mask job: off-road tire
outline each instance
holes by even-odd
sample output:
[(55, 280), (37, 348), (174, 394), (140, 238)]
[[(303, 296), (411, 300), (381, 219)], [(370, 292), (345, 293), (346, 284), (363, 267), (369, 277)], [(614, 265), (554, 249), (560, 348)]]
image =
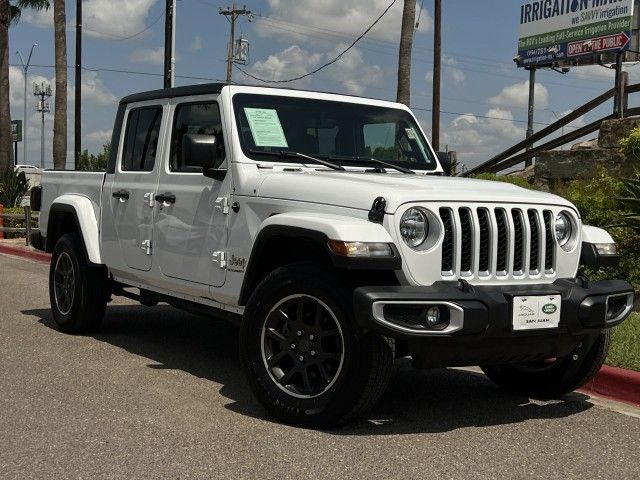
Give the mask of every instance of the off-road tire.
[[(80, 237), (74, 233), (63, 235), (56, 243), (52, 256), (49, 275), (49, 293), (53, 319), (59, 330), (69, 334), (89, 333), (97, 331), (103, 319), (109, 294), (107, 273), (105, 267), (96, 267), (89, 265)], [(56, 282), (67, 285), (68, 294), (63, 293), (60, 289), (56, 290)], [(71, 273), (65, 275), (63, 272), (68, 272), (70, 267)]]
[[(327, 428), (341, 425), (355, 419), (374, 405), (386, 389), (392, 371), (394, 356), (394, 341), (371, 332), (362, 332), (355, 324), (350, 291), (342, 285), (330, 270), (314, 264), (295, 264), (277, 269), (267, 276), (254, 291), (247, 305), (240, 333), (240, 358), (242, 367), (253, 393), (268, 412), (277, 419), (288, 424), (310, 428)], [(316, 299), (331, 311), (327, 316), (337, 321), (342, 332), (343, 342), (342, 367), (334, 372), (334, 383), (326, 386), (327, 390), (312, 398), (298, 398), (277, 381), (267, 366), (267, 360), (264, 354), (263, 331), (275, 307), (287, 299), (301, 296), (311, 300)]]
[(547, 365), (541, 365), (539, 369), (532, 368), (523, 364), (488, 366), (483, 366), (482, 369), (489, 378), (500, 387), (511, 392), (536, 398), (553, 398), (573, 391), (585, 385), (599, 370), (607, 357), (611, 335), (611, 331), (607, 329), (594, 336), (583, 338), (574, 351), (565, 357), (557, 359), (554, 363)]

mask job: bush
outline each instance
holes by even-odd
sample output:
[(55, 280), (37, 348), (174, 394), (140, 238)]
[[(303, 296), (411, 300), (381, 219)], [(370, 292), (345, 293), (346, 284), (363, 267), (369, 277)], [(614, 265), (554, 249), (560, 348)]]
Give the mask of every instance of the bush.
[(514, 176), (498, 175), (491, 173), (482, 173), (473, 176), (472, 178), (482, 180), (496, 181), (513, 184), (514, 185), (529, 189), (535, 189), (536, 187), (531, 183), (527, 180), (523, 178)]
[(630, 132), (629, 136), (619, 141), (621, 152), (630, 158), (640, 161), (640, 127), (636, 127)]
[(0, 174), (0, 203), (7, 207), (13, 207), (19, 205), (23, 196), (29, 191), (29, 183), (24, 172), (18, 172), (11, 168)]
[[(15, 228), (26, 228), (24, 216), (24, 208), (20, 207), (14, 207), (10, 208), (4, 208), (4, 213), (9, 214), (18, 214), (22, 216), (19, 218), (7, 218), (3, 219), (3, 223), (4, 227)], [(25, 235), (21, 233), (5, 233), (3, 237), (8, 239), (12, 238), (24, 238)], [(38, 228), (38, 215), (32, 212), (32, 217), (31, 222), (32, 228)]]
[(632, 283), (636, 289), (640, 288), (640, 244), (637, 233), (621, 222), (628, 209), (618, 200), (625, 195), (625, 181), (612, 177), (605, 169), (600, 169), (592, 179), (575, 180), (562, 187), (556, 192), (576, 205), (581, 215), (583, 223), (608, 230), (617, 244), (621, 257), (620, 263), (617, 267), (603, 269), (585, 268), (584, 273), (590, 278), (595, 280), (611, 278), (623, 278)]

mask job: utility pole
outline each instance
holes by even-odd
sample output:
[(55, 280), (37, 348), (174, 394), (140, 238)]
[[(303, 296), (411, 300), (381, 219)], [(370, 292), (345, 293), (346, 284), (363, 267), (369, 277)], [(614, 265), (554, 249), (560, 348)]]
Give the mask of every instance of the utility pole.
[(439, 151), (440, 133), (440, 105), (441, 83), (441, 22), (442, 0), (434, 0), (434, 58), (433, 81), (432, 119), (432, 145), (435, 151)]
[[(526, 135), (527, 139), (531, 137), (534, 133), (533, 124), (534, 120), (535, 102), (535, 93), (536, 71), (534, 67), (526, 67), (529, 71), (530, 76), (529, 81), (529, 89), (528, 112), (528, 119)], [(525, 161), (525, 168), (532, 166), (532, 159), (530, 158)], [(529, 145), (526, 149), (527, 150), (531, 149), (533, 145)]]
[(175, 51), (176, 25), (176, 0), (166, 0), (165, 27), (165, 41), (164, 64), (164, 88), (171, 88), (175, 86), (175, 60), (176, 62)]
[(252, 12), (246, 9), (246, 5), (241, 8), (236, 8), (236, 3), (234, 2), (232, 7), (220, 8), (219, 13), (221, 15), (226, 16), (230, 24), (230, 36), (228, 48), (227, 63), (226, 82), (231, 84), (233, 71), (233, 65), (235, 57), (235, 23), (240, 16), (246, 16), (251, 18)]
[[(36, 43), (34, 43), (31, 48), (30, 52), (27, 59), (27, 62), (25, 63), (22, 56), (20, 52), (16, 52), (21, 62), (23, 70), (24, 76), (24, 89), (23, 122), (23, 133), (22, 137), (23, 145), (23, 164), (27, 164), (27, 92), (28, 70), (34, 48), (39, 45)], [(17, 154), (17, 147), (16, 150), (16, 157), (14, 161), (16, 165), (18, 163)]]
[(81, 135), (82, 131), (81, 120), (82, 92), (82, 88), (81, 84), (82, 78), (82, 0), (77, 0), (76, 5), (76, 35), (75, 40), (76, 44), (75, 57), (75, 83), (74, 128), (74, 170), (77, 170), (82, 147), (81, 142)]
[(43, 82), (40, 85), (36, 83), (33, 84), (33, 95), (40, 98), (36, 106), (36, 111), (41, 113), (41, 169), (45, 168), (45, 113), (50, 113), (50, 108), (49, 104), (46, 100), (52, 96), (52, 91), (50, 85)]

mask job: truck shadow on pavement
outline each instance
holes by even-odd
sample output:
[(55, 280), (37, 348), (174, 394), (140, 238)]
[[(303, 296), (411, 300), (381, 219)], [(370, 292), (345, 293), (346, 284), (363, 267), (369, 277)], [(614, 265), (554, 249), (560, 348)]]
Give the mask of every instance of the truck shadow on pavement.
[[(583, 412), (592, 407), (585, 395), (576, 393), (551, 401), (531, 401), (527, 398), (506, 393), (498, 389), (482, 374), (463, 370), (437, 369), (426, 371), (412, 369), (408, 359), (399, 359), (396, 365), (389, 387), (377, 406), (362, 419), (353, 424), (325, 432), (337, 435), (384, 435), (445, 432), (466, 427), (483, 427), (518, 423), (528, 420), (562, 418)], [(108, 307), (101, 331), (91, 337), (153, 361), (148, 367), (155, 369), (178, 369), (195, 376), (221, 384), (220, 394), (233, 401), (225, 406), (238, 414), (273, 422), (253, 397), (240, 369), (238, 355), (238, 335), (236, 327), (224, 321), (187, 314), (164, 305), (148, 308), (135, 305), (113, 305)], [(34, 309), (21, 312), (26, 315), (37, 317), (42, 325), (55, 329), (49, 309)]]

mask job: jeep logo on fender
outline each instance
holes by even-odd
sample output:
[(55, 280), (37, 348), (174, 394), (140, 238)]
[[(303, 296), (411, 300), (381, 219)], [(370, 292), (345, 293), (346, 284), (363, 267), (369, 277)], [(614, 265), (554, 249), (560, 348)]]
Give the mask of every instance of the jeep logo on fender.
[(546, 314), (553, 314), (557, 311), (557, 307), (553, 304), (549, 303), (547, 304), (545, 304), (542, 308), (542, 312)]

